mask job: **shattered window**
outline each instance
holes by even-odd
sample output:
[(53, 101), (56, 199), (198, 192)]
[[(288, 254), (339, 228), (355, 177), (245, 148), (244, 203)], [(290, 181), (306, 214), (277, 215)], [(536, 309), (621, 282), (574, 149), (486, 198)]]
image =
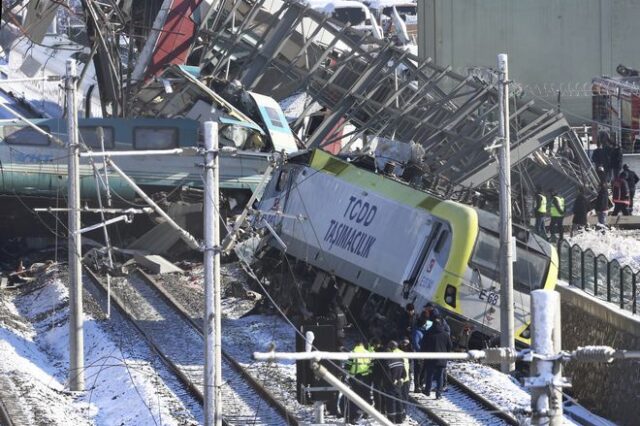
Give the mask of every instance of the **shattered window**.
[[(20, 126), (3, 126), (3, 132), (6, 143), (13, 145), (47, 146), (51, 143), (49, 137), (41, 133), (30, 127)], [(45, 126), (40, 126), (45, 132), (49, 132), (49, 128)]]
[(140, 127), (134, 128), (134, 148), (141, 150), (150, 149), (169, 149), (178, 147), (178, 128), (162, 128)]
[(80, 126), (79, 131), (80, 136), (80, 140), (85, 143), (88, 147), (96, 149), (101, 151), (101, 146), (98, 128), (102, 128), (105, 149), (111, 149), (114, 147), (113, 128), (109, 127), (99, 126)]

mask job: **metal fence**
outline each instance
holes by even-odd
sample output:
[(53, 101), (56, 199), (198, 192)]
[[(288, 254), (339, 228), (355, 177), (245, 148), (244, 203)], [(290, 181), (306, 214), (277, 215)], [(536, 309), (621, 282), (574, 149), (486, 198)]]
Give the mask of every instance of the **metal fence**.
[(640, 272), (634, 273), (630, 266), (622, 266), (617, 260), (609, 261), (603, 254), (597, 255), (590, 249), (583, 250), (578, 244), (572, 245), (565, 240), (560, 240), (558, 244), (559, 264), (559, 278), (566, 281), (573, 286), (579, 287), (585, 292), (598, 298), (618, 305), (621, 309), (636, 313), (638, 296), (637, 288), (640, 283)]

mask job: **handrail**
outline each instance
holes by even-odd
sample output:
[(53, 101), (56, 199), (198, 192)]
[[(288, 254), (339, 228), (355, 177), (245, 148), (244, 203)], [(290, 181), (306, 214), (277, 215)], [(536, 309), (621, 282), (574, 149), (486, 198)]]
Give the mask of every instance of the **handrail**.
[[(608, 302), (615, 303), (622, 309), (637, 314), (638, 296), (638, 285), (640, 281), (640, 271), (635, 271), (628, 265), (623, 266), (616, 260), (609, 260), (602, 254), (597, 255), (590, 249), (585, 250), (577, 244), (570, 244), (566, 239), (560, 239), (557, 244), (557, 248), (559, 259), (559, 278), (567, 281), (569, 285), (579, 287), (586, 293)], [(606, 292), (598, 291), (605, 285)]]

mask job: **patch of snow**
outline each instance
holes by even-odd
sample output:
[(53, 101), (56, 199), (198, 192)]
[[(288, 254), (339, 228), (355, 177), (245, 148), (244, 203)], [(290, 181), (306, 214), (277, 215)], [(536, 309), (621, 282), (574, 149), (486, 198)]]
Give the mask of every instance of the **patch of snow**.
[(585, 250), (589, 247), (597, 255), (602, 254), (610, 260), (618, 260), (622, 266), (628, 265), (635, 271), (640, 270), (640, 256), (638, 231), (634, 231), (622, 230), (613, 228), (605, 230), (595, 229), (587, 229), (567, 239), (572, 244), (577, 244)]
[(145, 344), (137, 340), (114, 342), (107, 323), (84, 314), (85, 372), (86, 392), (72, 393), (67, 391), (69, 356), (68, 289), (56, 275), (49, 275), (32, 290), (7, 301), (2, 300), (6, 312), (16, 312), (31, 322), (25, 322), (23, 331), (4, 322), (0, 324), (0, 375), (13, 378), (21, 392), (28, 393), (25, 403), (33, 424), (78, 425), (172, 425), (197, 424), (159, 374), (149, 358)]

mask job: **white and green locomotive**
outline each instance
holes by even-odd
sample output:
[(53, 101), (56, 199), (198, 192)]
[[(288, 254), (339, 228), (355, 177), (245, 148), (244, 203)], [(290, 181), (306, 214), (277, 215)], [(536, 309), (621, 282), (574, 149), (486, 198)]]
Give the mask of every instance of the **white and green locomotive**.
[[(485, 338), (499, 335), (500, 324), (499, 243), (497, 216), (460, 203), (440, 199), (397, 180), (365, 170), (322, 151), (317, 150), (282, 165), (276, 170), (258, 206), (286, 246), (286, 255), (313, 267), (319, 276), (306, 294), (307, 303), (313, 303), (314, 292), (319, 293), (328, 277), (337, 282), (343, 303), (348, 306), (360, 295), (365, 297), (365, 302), (384, 301), (385, 305), (403, 306), (412, 301), (418, 309), (428, 302), (434, 302), (448, 313), (453, 330), (472, 329)], [(514, 231), (517, 241), (514, 268), (514, 292), (516, 339), (523, 344), (529, 344), (529, 292), (535, 289), (553, 289), (557, 280), (557, 253), (552, 245), (525, 229), (516, 227)], [(359, 309), (366, 310), (361, 302)]]

